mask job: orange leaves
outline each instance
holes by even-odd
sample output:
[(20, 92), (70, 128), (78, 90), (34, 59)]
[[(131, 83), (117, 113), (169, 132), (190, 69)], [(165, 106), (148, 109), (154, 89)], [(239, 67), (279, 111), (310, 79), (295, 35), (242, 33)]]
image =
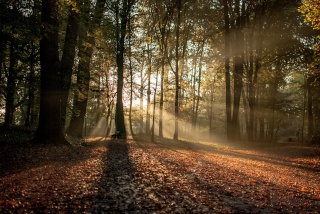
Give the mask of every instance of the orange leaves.
[(131, 141), (126, 151), (123, 147), (124, 143), (114, 143), (107, 148), (102, 144), (98, 147), (91, 147), (70, 152), (67, 148), (41, 148), (45, 156), (35, 150), (31, 150), (26, 156), (37, 154), (38, 158), (25, 159), (25, 163), (35, 161), (33, 165), (25, 165), (25, 170), (10, 173), (0, 179), (0, 189), (5, 189), (0, 195), (0, 212), (16, 211), (20, 209), (25, 212), (30, 212), (36, 208), (44, 212), (67, 212), (72, 205), (72, 210), (79, 212), (119, 211), (123, 212), (135, 210), (172, 213), (177, 212), (213, 213), (252, 212), (310, 212), (320, 209), (319, 201), (320, 193), (319, 177), (312, 166), (319, 164), (318, 158), (310, 160), (306, 158), (296, 159), (290, 157), (286, 158), (273, 154), (248, 150), (218, 149), (193, 151), (191, 146), (187, 148), (148, 143), (137, 143)]

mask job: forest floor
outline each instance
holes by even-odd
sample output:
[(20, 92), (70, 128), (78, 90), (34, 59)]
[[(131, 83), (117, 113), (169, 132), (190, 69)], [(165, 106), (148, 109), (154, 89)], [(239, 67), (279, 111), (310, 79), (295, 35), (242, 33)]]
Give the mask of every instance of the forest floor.
[(180, 141), (162, 140), (155, 143), (146, 140), (108, 141), (97, 139), (87, 139), (86, 146), (42, 146), (36, 145), (14, 146), (1, 146), (0, 151), (0, 213), (101, 213), (105, 212), (118, 213), (237, 213), (298, 213), (302, 212), (315, 213), (320, 213), (320, 149), (306, 146), (291, 144), (253, 146), (248, 144), (244, 145), (228, 145), (209, 143), (195, 143)]

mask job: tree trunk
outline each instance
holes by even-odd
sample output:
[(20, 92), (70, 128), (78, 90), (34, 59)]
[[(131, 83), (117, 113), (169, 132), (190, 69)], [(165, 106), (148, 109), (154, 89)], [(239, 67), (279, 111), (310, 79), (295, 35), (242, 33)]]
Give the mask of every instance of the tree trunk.
[(61, 81), (61, 93), (60, 97), (61, 101), (61, 125), (63, 132), (65, 131), (66, 113), (67, 106), (69, 94), (71, 83), (72, 70), (74, 63), (76, 44), (77, 46), (77, 40), (79, 25), (79, 12), (77, 12), (71, 8), (70, 7), (69, 12), (68, 20), (64, 44), (63, 53), (61, 60), (61, 66), (60, 71), (62, 76)]
[(196, 67), (197, 63), (197, 57), (195, 54), (194, 59), (194, 67), (193, 71), (194, 69), (192, 76), (192, 93), (193, 97), (192, 102), (192, 128), (194, 129), (196, 126), (196, 120), (195, 122), (196, 114), (196, 71), (197, 65)]
[(131, 17), (129, 13), (128, 23), (129, 31), (129, 62), (130, 80), (130, 101), (129, 118), (129, 123), (130, 131), (133, 138), (134, 134), (132, 124), (132, 110), (133, 92), (133, 75), (132, 66), (132, 62), (131, 41)]
[(124, 44), (126, 33), (126, 28), (130, 9), (131, 5), (131, 1), (129, 0), (123, 0), (123, 8), (120, 17), (121, 21), (120, 28), (121, 29), (117, 28), (117, 82), (117, 96), (116, 111), (115, 118), (116, 130), (120, 132), (120, 136), (121, 140), (126, 138), (126, 133), (124, 117), (123, 104), (122, 96), (123, 92), (123, 72), (124, 64), (123, 66), (124, 58)]
[(27, 108), (25, 124), (26, 127), (29, 127), (34, 124), (31, 123), (32, 119), (31, 119), (34, 106), (35, 85), (35, 49), (33, 41), (31, 44), (31, 51), (29, 60), (30, 72), (29, 76), (28, 77), (28, 97)]
[(249, 109), (248, 106), (246, 93), (245, 92), (243, 87), (242, 92), (243, 107), (244, 109), (245, 118), (246, 130), (248, 136), (250, 131), (249, 128), (250, 130), (249, 117), (248, 113)]
[(70, 124), (67, 131), (69, 135), (79, 138), (81, 138), (83, 134), (84, 119), (86, 114), (87, 103), (88, 97), (90, 77), (90, 65), (95, 43), (93, 35), (95, 30), (100, 24), (102, 17), (106, 0), (98, 0), (95, 7), (94, 16), (90, 23), (88, 27), (84, 27), (84, 28), (80, 34), (84, 35), (84, 39), (80, 39), (81, 43), (79, 50), (79, 61), (77, 77), (77, 85), (75, 93), (74, 100), (72, 115), (71, 119)]
[(307, 105), (308, 123), (308, 140), (310, 141), (312, 139), (314, 132), (313, 115), (313, 101), (312, 86), (312, 82), (313, 82), (312, 78), (309, 77), (307, 80), (307, 94), (308, 100)]
[(41, 18), (42, 24), (40, 46), (40, 59), (41, 69), (40, 73), (41, 77), (40, 100), (40, 109), (39, 124), (37, 132), (37, 143), (49, 143), (54, 144), (67, 143), (61, 130), (61, 117), (59, 97), (60, 93), (59, 83), (60, 79), (59, 70), (60, 66), (59, 62), (58, 45), (58, 33), (59, 29), (58, 14), (58, 0), (42, 0), (42, 7)]
[(141, 81), (140, 90), (140, 134), (144, 133), (143, 132), (143, 102), (144, 90), (143, 83), (144, 85), (143, 75), (144, 61), (142, 61), (141, 71), (140, 76), (140, 83)]
[[(162, 138), (163, 138), (163, 113), (164, 95), (164, 73), (165, 61), (165, 57), (163, 48), (162, 46), (161, 53), (162, 57), (161, 62), (161, 79), (160, 100), (159, 118), (159, 137)], [(162, 43), (164, 40), (164, 39), (162, 39)], [(162, 37), (163, 38), (163, 34)]]
[(214, 85), (216, 80), (215, 76), (212, 84), (211, 82), (210, 103), (210, 107), (209, 122), (209, 133), (211, 137), (213, 134), (213, 123), (212, 125), (213, 119), (213, 112), (214, 96)]
[(303, 105), (302, 123), (301, 128), (301, 142), (304, 143), (304, 137), (305, 121), (305, 116), (306, 108), (307, 92), (307, 82), (305, 77), (304, 79), (304, 90)]
[(154, 128), (155, 122), (154, 124), (155, 120), (155, 112), (156, 100), (156, 96), (158, 84), (158, 70), (157, 68), (156, 77), (156, 85), (154, 91), (154, 98), (153, 107), (153, 111), (152, 126), (151, 141), (154, 142), (154, 130), (155, 126)]
[(203, 40), (201, 50), (200, 52), (199, 67), (198, 81), (197, 96), (196, 105), (194, 121), (194, 126), (196, 126), (198, 115), (199, 106), (200, 100), (201, 90), (200, 92), (201, 88), (201, 84), (202, 72), (202, 59), (204, 44), (205, 43)]
[[(17, 73), (16, 69), (17, 57), (16, 49), (17, 47), (16, 45), (13, 37), (11, 37), (10, 40), (10, 52), (9, 59), (10, 63), (7, 82), (6, 93), (5, 117), (5, 119), (4, 125), (9, 128), (12, 124), (13, 122), (13, 118), (14, 108), (15, 110), (14, 102), (16, 90), (16, 85)], [(13, 26), (12, 33), (13, 35), (15, 31), (14, 27)]]
[[(243, 74), (243, 63), (244, 65), (243, 56), (243, 41), (244, 39), (242, 30), (243, 24), (243, 18), (239, 15), (238, 16), (236, 20), (236, 28), (235, 32), (236, 36), (236, 41), (234, 63), (234, 97), (233, 104), (232, 125), (232, 138), (235, 140), (240, 139), (239, 114), (239, 112), (241, 93), (243, 84), (242, 80)], [(240, 0), (236, 0), (235, 9), (236, 13), (240, 14), (239, 6)], [(244, 12), (242, 8), (242, 13)]]
[(177, 14), (176, 33), (176, 45), (175, 49), (176, 53), (175, 52), (176, 57), (175, 58), (176, 62), (175, 75), (175, 113), (175, 126), (174, 137), (172, 137), (176, 140), (178, 140), (178, 128), (179, 110), (179, 80), (179, 46), (180, 28), (180, 22), (181, 16), (180, 18), (181, 12), (180, 14), (181, 6), (181, 0), (177, 0)]
[(229, 60), (230, 54), (230, 32), (229, 13), (228, 0), (223, 0), (224, 13), (225, 31), (225, 72), (226, 92), (226, 129), (227, 139), (231, 140), (231, 92), (230, 73), (230, 58)]
[(151, 65), (151, 61), (152, 55), (149, 44), (148, 45), (148, 70), (147, 77), (148, 81), (147, 90), (147, 102), (146, 119), (146, 134), (149, 135), (150, 133), (150, 112), (149, 114), (151, 95), (151, 78), (150, 80), (151, 74), (151, 69), (152, 69)]

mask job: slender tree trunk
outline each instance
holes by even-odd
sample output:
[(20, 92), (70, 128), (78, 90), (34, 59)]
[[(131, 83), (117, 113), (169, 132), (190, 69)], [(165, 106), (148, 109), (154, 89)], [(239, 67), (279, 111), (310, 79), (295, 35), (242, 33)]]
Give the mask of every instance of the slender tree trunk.
[(313, 115), (313, 101), (312, 86), (312, 82), (313, 82), (312, 78), (309, 77), (307, 80), (307, 95), (308, 99), (307, 105), (308, 123), (308, 140), (310, 141), (312, 139), (314, 130)]
[(159, 118), (159, 137), (162, 138), (163, 138), (163, 113), (164, 95), (164, 77), (165, 59), (163, 43), (164, 42), (163, 35), (162, 36), (162, 46), (161, 53), (162, 57), (161, 62), (161, 79), (160, 100)]
[(192, 83), (193, 83), (192, 86), (192, 92), (193, 96), (192, 103), (192, 128), (195, 128), (196, 126), (196, 118), (195, 120), (196, 114), (196, 71), (197, 65), (196, 67), (197, 63), (197, 56), (194, 56), (194, 70), (192, 76), (192, 80), (193, 78)]
[(301, 130), (301, 142), (304, 143), (304, 137), (305, 121), (305, 116), (306, 108), (307, 92), (307, 85), (306, 78), (304, 78), (304, 90), (303, 105), (302, 123)]
[(210, 107), (209, 122), (209, 132), (210, 136), (213, 135), (213, 123), (212, 125), (213, 119), (213, 112), (214, 96), (214, 88), (215, 80), (216, 80), (214, 76), (214, 80), (212, 84), (211, 85), (210, 101)]
[(156, 85), (154, 91), (154, 98), (153, 107), (153, 111), (152, 126), (151, 141), (154, 142), (154, 132), (155, 126), (154, 128), (155, 124), (155, 112), (156, 100), (156, 96), (158, 84), (158, 71), (159, 71), (157, 68), (156, 77)]
[(227, 139), (231, 140), (231, 92), (230, 73), (230, 58), (229, 60), (230, 54), (230, 30), (229, 13), (228, 0), (223, 0), (224, 13), (225, 31), (225, 72), (226, 92), (226, 129)]
[(129, 118), (129, 123), (130, 131), (133, 138), (134, 134), (132, 126), (132, 109), (133, 91), (133, 75), (132, 66), (132, 62), (131, 41), (131, 17), (129, 13), (128, 25), (129, 29), (129, 39), (128, 37), (129, 43), (129, 62), (130, 80), (130, 101)]
[(201, 86), (202, 70), (202, 59), (204, 44), (205, 42), (203, 41), (200, 53), (199, 66), (198, 83), (197, 94), (196, 107), (195, 112), (194, 125), (196, 126), (198, 115), (199, 106), (201, 93)]
[(244, 89), (243, 87), (242, 92), (243, 105), (245, 117), (246, 131), (248, 136), (250, 131), (249, 116), (248, 114), (249, 110), (247, 101), (247, 97), (245, 93)]
[(30, 72), (29, 76), (28, 77), (28, 97), (27, 108), (25, 124), (26, 127), (30, 127), (31, 125), (31, 119), (34, 106), (35, 85), (35, 51), (34, 42), (32, 42), (31, 45), (31, 51), (29, 60)]
[[(254, 119), (255, 96), (254, 89), (255, 86), (253, 81), (253, 69), (254, 71), (253, 64), (253, 50), (252, 45), (250, 45), (249, 58), (249, 70), (247, 78), (248, 78), (248, 96), (249, 114), (249, 119), (247, 125), (247, 129), (248, 141), (252, 142), (254, 137), (253, 138)], [(251, 40), (253, 37), (251, 32), (251, 34)]]
[(62, 58), (61, 59), (61, 66), (60, 71), (62, 76), (61, 81), (61, 93), (60, 97), (61, 101), (61, 126), (64, 133), (66, 118), (66, 112), (69, 94), (71, 83), (72, 70), (74, 63), (76, 44), (77, 46), (77, 40), (79, 25), (80, 18), (79, 17), (79, 12), (77, 12), (71, 8), (69, 10), (68, 22), (67, 25), (64, 45)]
[(165, 59), (167, 55), (167, 36), (165, 39), (166, 32), (166, 28), (167, 24), (168, 14), (166, 14), (162, 21), (162, 23), (159, 23), (159, 28), (161, 35), (161, 42), (160, 46), (161, 58), (161, 71), (160, 96), (160, 100), (159, 119), (159, 137), (162, 138), (163, 138), (163, 116), (164, 96), (164, 81), (165, 63)]
[(148, 45), (148, 70), (147, 77), (148, 81), (147, 96), (147, 102), (146, 119), (146, 133), (147, 135), (150, 134), (150, 114), (149, 112), (151, 100), (151, 69), (152, 69), (151, 62), (152, 55), (149, 44)]
[(260, 142), (264, 142), (265, 138), (265, 129), (264, 114), (263, 103), (264, 91), (260, 88), (264, 88), (263, 87), (259, 87), (258, 89), (259, 99), (258, 107), (259, 111), (259, 140)]
[(178, 128), (179, 110), (179, 87), (180, 89), (179, 82), (179, 42), (180, 32), (180, 28), (181, 16), (180, 18), (181, 12), (181, 0), (177, 0), (177, 14), (176, 33), (176, 45), (175, 49), (176, 53), (175, 52), (176, 57), (175, 58), (176, 62), (175, 75), (175, 86), (176, 84), (175, 91), (175, 126), (174, 137), (172, 137), (176, 140), (178, 140), (178, 132), (179, 126)]
[[(13, 36), (10, 40), (10, 52), (9, 59), (10, 63), (7, 82), (6, 93), (5, 117), (5, 119), (4, 125), (9, 128), (12, 124), (13, 122), (13, 118), (14, 108), (15, 110), (14, 102), (16, 90), (16, 85), (17, 73), (16, 69), (17, 57), (16, 49), (17, 47), (15, 43)], [(12, 33), (13, 35), (15, 31), (14, 27), (13, 26)]]
[(143, 132), (143, 104), (144, 88), (143, 84), (144, 84), (143, 76), (144, 60), (142, 63), (140, 77), (140, 83), (141, 81), (140, 90), (140, 134), (144, 133)]

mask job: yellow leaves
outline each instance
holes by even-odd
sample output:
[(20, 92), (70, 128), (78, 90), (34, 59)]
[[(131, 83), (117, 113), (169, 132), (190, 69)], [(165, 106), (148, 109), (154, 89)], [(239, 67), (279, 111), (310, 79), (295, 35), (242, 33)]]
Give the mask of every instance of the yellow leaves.
[(78, 5), (77, 0), (60, 0), (60, 4), (61, 6), (64, 5), (72, 8), (71, 9), (71, 10), (77, 12), (75, 13), (79, 13), (80, 11)]
[(152, 38), (150, 37), (146, 37), (146, 40), (147, 44), (151, 44), (152, 40)]
[(298, 9), (299, 12), (305, 15), (305, 19), (304, 22), (310, 22), (313, 28), (316, 29), (320, 29), (320, 1), (318, 0), (304, 0), (302, 3), (302, 4)]

